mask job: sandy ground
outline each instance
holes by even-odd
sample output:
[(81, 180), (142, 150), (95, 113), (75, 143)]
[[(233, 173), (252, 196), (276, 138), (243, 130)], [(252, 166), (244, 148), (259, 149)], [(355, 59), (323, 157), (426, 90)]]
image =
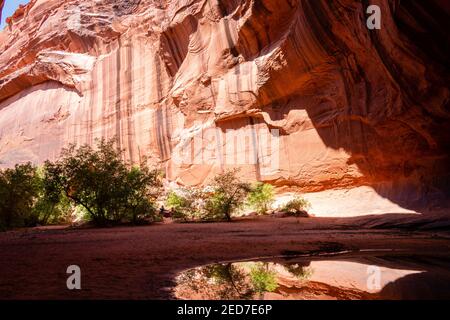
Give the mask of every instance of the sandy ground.
[[(0, 233), (0, 299), (74, 299), (91, 298), (114, 299), (158, 299), (173, 298), (174, 276), (182, 270), (210, 263), (279, 255), (286, 255), (364, 249), (391, 249), (430, 253), (434, 252), (450, 256), (450, 233), (448, 229), (413, 231), (406, 229), (368, 229), (374, 220), (370, 217), (359, 218), (289, 218), (259, 217), (243, 219), (229, 223), (201, 223), (197, 224), (163, 223), (139, 227), (121, 227), (101, 229), (38, 228)], [(66, 287), (67, 267), (74, 264), (80, 266), (82, 275), (82, 290), (69, 291)]]

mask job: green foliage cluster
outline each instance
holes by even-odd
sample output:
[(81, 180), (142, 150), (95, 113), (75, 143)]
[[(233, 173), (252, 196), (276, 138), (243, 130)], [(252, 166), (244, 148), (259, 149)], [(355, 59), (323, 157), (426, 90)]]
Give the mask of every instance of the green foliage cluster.
[(191, 189), (184, 188), (186, 189), (181, 189), (176, 192), (174, 191), (169, 192), (166, 201), (167, 206), (171, 207), (172, 213), (172, 218), (176, 220), (190, 221), (202, 218), (203, 210), (203, 200), (205, 196), (202, 191), (195, 188), (189, 188)]
[(310, 202), (307, 200), (299, 196), (298, 196), (288, 202), (279, 210), (289, 214), (287, 215), (298, 216), (304, 215), (306, 210), (308, 210), (311, 206)]
[(274, 201), (274, 188), (272, 185), (258, 182), (253, 187), (247, 198), (247, 203), (256, 210), (257, 213), (262, 215), (267, 213), (271, 206)]
[[(132, 166), (123, 159), (122, 151), (115, 148), (115, 141), (101, 139), (95, 148), (85, 145), (78, 147), (71, 145), (63, 150), (59, 159), (53, 162), (48, 161), (39, 169), (28, 163), (10, 169), (0, 170), (0, 229), (67, 222), (73, 213), (82, 212), (97, 226), (104, 226), (125, 222), (136, 224), (160, 219), (155, 204), (162, 191), (161, 174), (156, 170), (151, 170), (144, 161), (138, 166)], [(206, 221), (230, 221), (233, 215), (246, 204), (250, 205), (260, 214), (266, 214), (274, 201), (274, 187), (268, 184), (258, 183), (252, 186), (240, 180), (238, 168), (216, 175), (206, 189), (188, 188), (169, 193), (166, 202), (171, 209), (175, 219), (187, 221), (199, 220)], [(286, 204), (281, 210), (293, 215), (298, 215), (311, 206), (304, 198), (297, 197)]]
[(313, 275), (314, 271), (311, 267), (304, 266), (297, 264), (290, 264), (285, 266), (285, 269), (300, 280), (308, 280)]
[[(208, 187), (202, 190), (195, 188), (186, 188), (173, 191), (169, 193), (166, 202), (167, 206), (172, 209), (172, 217), (177, 220), (190, 221), (198, 220), (207, 221), (231, 221), (232, 216), (245, 204), (255, 209), (258, 214), (266, 214), (270, 209), (274, 201), (275, 196), (274, 189), (272, 185), (260, 182), (255, 183), (253, 186), (240, 180), (238, 176), (239, 170), (233, 169), (217, 175), (213, 178)], [(298, 196), (284, 205), (279, 210), (293, 216), (298, 216), (307, 215), (306, 211), (311, 207), (310, 203), (302, 197)]]
[(96, 150), (87, 144), (78, 148), (72, 145), (63, 150), (60, 158), (55, 162), (46, 161), (44, 168), (46, 173), (46, 181), (53, 189), (63, 192), (66, 197), (77, 206), (84, 208), (95, 225), (104, 226), (126, 221), (134, 223), (142, 222), (146, 217), (154, 221), (157, 215), (154, 205), (155, 201), (159, 195), (162, 185), (159, 173), (155, 170), (150, 170), (144, 162), (138, 167), (132, 167), (122, 159), (122, 152), (114, 147), (114, 140), (107, 141), (103, 139), (99, 141)]
[(251, 268), (250, 275), (251, 281), (253, 285), (254, 290), (259, 293), (268, 292), (273, 292), (278, 288), (278, 284), (276, 278), (276, 273), (268, 269), (268, 265), (263, 263), (259, 263)]
[(206, 201), (205, 205), (206, 217), (212, 220), (222, 220), (231, 221), (232, 214), (236, 212), (244, 203), (247, 196), (251, 190), (250, 184), (240, 181), (238, 175), (239, 169), (233, 169), (215, 176), (211, 182), (210, 186), (213, 191), (211, 196)]
[(40, 190), (40, 182), (35, 167), (29, 164), (17, 165), (13, 168), (0, 171), (0, 228), (5, 229), (15, 227), (35, 225), (38, 221), (38, 217), (35, 213), (34, 206), (38, 198)]
[(62, 151), (60, 158), (54, 162), (47, 161), (43, 168), (38, 169), (30, 163), (16, 166), (10, 169), (0, 170), (0, 228), (4, 229), (45, 224), (66, 222), (74, 211), (84, 211), (89, 219), (99, 226), (104, 226), (120, 222), (130, 222), (136, 224), (144, 221), (156, 221), (158, 217), (154, 204), (162, 189), (161, 176), (157, 170), (150, 170), (144, 161), (139, 167), (133, 167), (122, 159), (122, 152), (114, 147), (114, 140), (107, 141), (100, 140), (95, 149), (87, 145), (79, 147), (72, 145)]
[(68, 201), (60, 191), (52, 190), (52, 186), (48, 184), (43, 170), (34, 166), (30, 163), (19, 164), (12, 168), (0, 170), (0, 229), (5, 230), (11, 228), (50, 224), (65, 222), (70, 211), (70, 206)]
[(188, 220), (219, 221), (231, 221), (232, 216), (244, 203), (247, 196), (251, 189), (248, 183), (241, 182), (237, 175), (238, 171), (236, 168), (217, 175), (213, 178), (209, 186), (202, 190), (193, 188), (189, 189), (184, 189), (178, 192), (170, 192), (166, 201), (167, 205), (172, 209), (173, 217), (177, 219)]

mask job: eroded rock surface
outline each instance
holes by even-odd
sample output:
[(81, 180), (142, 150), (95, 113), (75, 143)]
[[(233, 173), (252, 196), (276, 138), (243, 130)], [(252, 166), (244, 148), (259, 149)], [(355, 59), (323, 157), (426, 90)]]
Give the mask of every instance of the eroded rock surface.
[(4, 5), (4, 0), (0, 0), (0, 21), (2, 18), (2, 12)]
[[(31, 0), (29, 4), (18, 9), (0, 35), (0, 166), (7, 166), (26, 161), (40, 162), (57, 157), (61, 148), (69, 143), (94, 143), (96, 138), (116, 136), (128, 159), (136, 163), (145, 156), (156, 166), (163, 167), (169, 179), (184, 184), (200, 184), (225, 167), (239, 165), (245, 178), (267, 181), (284, 188), (295, 188), (306, 192), (371, 185), (382, 196), (407, 205), (441, 196), (448, 189), (449, 149), (449, 45), (448, 24), (450, 8), (447, 1), (351, 0), (322, 1), (302, 0), (174, 0), (170, 1), (138, 0), (129, 1)], [(379, 5), (382, 12), (382, 30), (367, 30), (365, 10), (370, 3)]]

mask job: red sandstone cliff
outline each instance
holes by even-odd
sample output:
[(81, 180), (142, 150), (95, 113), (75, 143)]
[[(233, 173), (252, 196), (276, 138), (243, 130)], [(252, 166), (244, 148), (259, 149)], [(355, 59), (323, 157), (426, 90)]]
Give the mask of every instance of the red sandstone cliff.
[(0, 21), (2, 18), (2, 12), (4, 4), (4, 0), (0, 0)]
[[(63, 146), (70, 142), (93, 143), (96, 138), (117, 136), (129, 159), (136, 161), (147, 155), (154, 164), (165, 168), (168, 178), (186, 184), (197, 184), (234, 161), (243, 168), (242, 176), (311, 191), (372, 185), (381, 195), (409, 202), (412, 193), (424, 196), (448, 190), (449, 148), (450, 143), (449, 72), (448, 61), (449, 45), (448, 24), (450, 8), (447, 1), (351, 0), (320, 1), (312, 0), (202, 0), (170, 1), (136, 0), (128, 1), (32, 0), (8, 19), (8, 25), (0, 35), (0, 165), (5, 166), (28, 160), (37, 162), (56, 157)], [(371, 31), (366, 28), (368, 3), (380, 5), (382, 13), (382, 29)], [(222, 138), (227, 131), (246, 138), (248, 145), (240, 151)], [(276, 129), (281, 137), (269, 149), (260, 142)], [(196, 154), (182, 153), (200, 145), (207, 159), (194, 159)]]

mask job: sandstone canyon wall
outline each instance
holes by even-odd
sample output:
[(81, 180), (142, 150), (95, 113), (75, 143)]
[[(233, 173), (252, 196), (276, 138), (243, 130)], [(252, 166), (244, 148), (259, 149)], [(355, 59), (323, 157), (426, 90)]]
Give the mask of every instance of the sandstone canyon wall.
[(2, 12), (4, 5), (4, 0), (0, 0), (0, 22), (2, 18)]
[[(17, 10), (0, 33), (0, 166), (11, 166), (19, 162), (32, 161), (37, 163), (57, 157), (61, 148), (70, 143), (94, 143), (96, 138), (116, 136), (128, 159), (136, 163), (145, 157), (153, 164), (164, 169), (169, 180), (188, 185), (204, 183), (212, 175), (228, 166), (239, 165), (244, 179), (268, 181), (280, 187), (309, 192), (370, 187), (380, 195), (406, 207), (448, 195), (449, 148), (450, 144), (449, 71), (448, 67), (450, 6), (447, 1), (353, 0), (133, 0), (128, 1), (32, 0), (28, 5)], [(369, 4), (379, 4), (382, 15), (382, 30), (368, 30), (366, 9)]]

